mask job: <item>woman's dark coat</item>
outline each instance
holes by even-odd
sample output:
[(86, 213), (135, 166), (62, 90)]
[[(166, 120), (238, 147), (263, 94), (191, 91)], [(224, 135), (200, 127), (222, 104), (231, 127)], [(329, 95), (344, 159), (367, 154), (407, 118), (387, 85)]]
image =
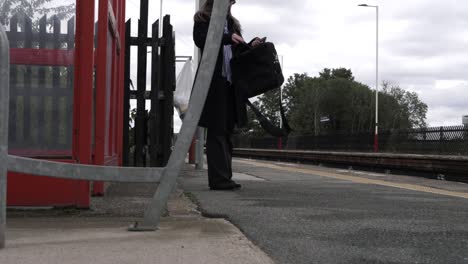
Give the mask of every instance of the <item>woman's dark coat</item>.
[[(232, 133), (235, 125), (239, 126), (246, 123), (247, 118), (246, 111), (246, 107), (244, 101), (240, 98), (236, 99), (235, 87), (231, 87), (226, 78), (222, 76), (223, 58), (223, 45), (235, 45), (232, 41), (233, 27), (233, 21), (228, 21), (228, 34), (223, 34), (222, 41), (212, 80), (200, 120), (198, 125), (209, 129), (221, 135), (225, 133)], [(195, 21), (193, 33), (193, 38), (197, 47), (203, 51), (205, 44), (209, 26), (209, 19), (205, 22)]]

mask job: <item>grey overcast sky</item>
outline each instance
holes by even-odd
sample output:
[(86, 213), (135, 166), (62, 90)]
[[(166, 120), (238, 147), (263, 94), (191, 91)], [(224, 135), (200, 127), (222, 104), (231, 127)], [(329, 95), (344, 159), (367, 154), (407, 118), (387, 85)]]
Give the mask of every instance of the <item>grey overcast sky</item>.
[[(468, 115), (468, 1), (452, 0), (385, 0), (316, 0), (312, 1), (296, 0), (238, 0), (231, 12), (241, 21), (244, 37), (248, 40), (256, 36), (265, 36), (276, 45), (279, 54), (283, 56), (285, 76), (305, 72), (314, 77), (325, 67), (330, 68), (343, 67), (351, 69), (357, 80), (375, 89), (375, 47), (376, 15), (375, 8), (358, 7), (359, 4), (379, 5), (380, 13), (379, 41), (380, 80), (387, 81), (397, 84), (404, 89), (417, 92), (419, 96), (429, 107), (427, 121), (430, 126), (451, 125), (461, 125), (462, 115)], [(194, 48), (192, 38), (193, 16), (195, 9), (195, 0), (165, 0), (163, 6), (163, 14), (170, 14), (176, 34), (176, 55), (192, 55)], [(139, 0), (127, 0), (127, 17), (136, 20), (139, 15)], [(150, 22), (159, 17), (159, 1), (150, 1)], [(136, 24), (132, 32), (136, 36)], [(177, 119), (176, 128), (181, 124)]]

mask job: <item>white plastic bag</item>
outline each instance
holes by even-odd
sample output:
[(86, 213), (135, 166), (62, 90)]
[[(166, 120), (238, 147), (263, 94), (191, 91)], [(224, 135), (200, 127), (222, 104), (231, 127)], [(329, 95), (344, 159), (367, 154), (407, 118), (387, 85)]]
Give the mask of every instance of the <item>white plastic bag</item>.
[(174, 93), (174, 105), (179, 114), (182, 119), (184, 115), (188, 108), (194, 79), (194, 67), (193, 62), (189, 59), (184, 65), (181, 71), (177, 77), (176, 84), (176, 89)]

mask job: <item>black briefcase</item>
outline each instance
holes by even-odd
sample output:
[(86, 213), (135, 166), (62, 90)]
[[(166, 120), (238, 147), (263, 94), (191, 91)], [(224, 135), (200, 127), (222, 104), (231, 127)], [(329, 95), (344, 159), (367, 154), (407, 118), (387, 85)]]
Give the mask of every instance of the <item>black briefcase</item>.
[(278, 88), (280, 88), (284, 81), (281, 66), (279, 62), (277, 53), (273, 43), (269, 42), (265, 42), (255, 47), (251, 47), (246, 44), (242, 44), (236, 47), (235, 51), (231, 60), (231, 66), (233, 85), (238, 93), (241, 93), (245, 99), (260, 95), (268, 91)]

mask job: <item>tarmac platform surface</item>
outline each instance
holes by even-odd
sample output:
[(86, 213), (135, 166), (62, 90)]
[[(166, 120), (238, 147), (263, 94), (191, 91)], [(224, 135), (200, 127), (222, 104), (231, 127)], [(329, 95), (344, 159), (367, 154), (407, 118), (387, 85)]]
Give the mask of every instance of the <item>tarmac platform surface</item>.
[(339, 263), (468, 263), (468, 184), (400, 175), (396, 175), (328, 168), (300, 164), (240, 159), (235, 159), (233, 165), (234, 179), (243, 185), (238, 191), (212, 191), (208, 190), (206, 170), (195, 170), (189, 165), (182, 171), (178, 188), (169, 201), (167, 213), (156, 232), (127, 232), (126, 227), (142, 218), (145, 208), (154, 193), (156, 185), (115, 183), (107, 184), (105, 197), (93, 197), (91, 210), (62, 209), (28, 210), (9, 209), (7, 221), (7, 248), (0, 251), (0, 264), (33, 263), (217, 263), (324, 263), (328, 264)]
[(227, 192), (214, 192), (208, 190), (205, 172), (192, 172), (184, 174), (182, 185), (185, 191), (191, 193), (198, 202), (204, 215), (215, 217), (224, 217), (241, 229), (250, 239), (278, 263), (322, 263), (326, 264), (341, 263), (442, 263), (468, 263), (468, 184), (417, 177), (348, 170), (282, 162), (235, 159), (233, 166), (235, 180), (242, 184), (242, 190)]

